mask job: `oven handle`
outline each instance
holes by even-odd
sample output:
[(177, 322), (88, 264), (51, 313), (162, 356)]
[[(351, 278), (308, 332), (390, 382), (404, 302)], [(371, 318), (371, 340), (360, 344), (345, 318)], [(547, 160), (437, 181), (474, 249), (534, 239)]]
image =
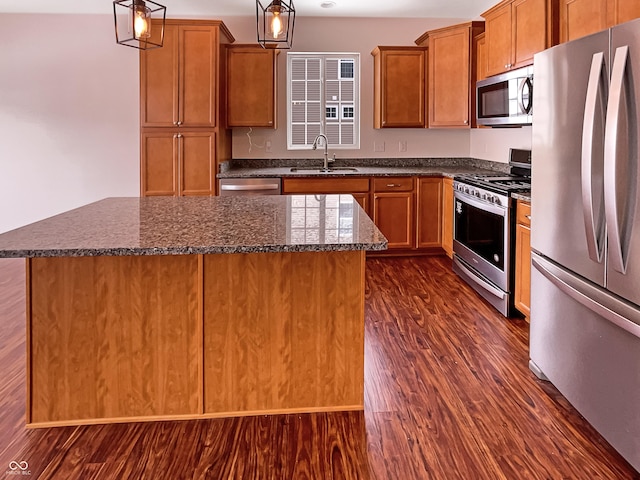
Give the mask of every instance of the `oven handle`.
[(496, 297), (502, 300), (506, 297), (506, 293), (487, 282), (479, 277), (476, 273), (472, 271), (454, 255), (453, 260), (455, 264), (467, 274), (468, 278), (478, 285), (478, 286), (487, 291)]
[(507, 210), (506, 206), (502, 207), (494, 204), (490, 204), (476, 199), (476, 197), (471, 196), (458, 191), (454, 191), (454, 197), (459, 200), (463, 202), (473, 206), (479, 209), (505, 217), (507, 216)]

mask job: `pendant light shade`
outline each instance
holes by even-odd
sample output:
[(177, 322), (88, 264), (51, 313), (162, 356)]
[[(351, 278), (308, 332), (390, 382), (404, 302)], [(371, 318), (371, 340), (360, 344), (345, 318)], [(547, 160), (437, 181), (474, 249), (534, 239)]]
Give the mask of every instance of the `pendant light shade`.
[(158, 48), (163, 46), (166, 11), (166, 7), (149, 0), (115, 0), (113, 3), (116, 41), (119, 44), (143, 50)]
[(293, 4), (293, 0), (286, 1), (282, 0), (272, 0), (265, 8), (260, 0), (256, 0), (257, 31), (258, 41), (264, 48), (284, 49), (288, 49), (292, 47), (294, 25), (295, 19), (295, 8)]

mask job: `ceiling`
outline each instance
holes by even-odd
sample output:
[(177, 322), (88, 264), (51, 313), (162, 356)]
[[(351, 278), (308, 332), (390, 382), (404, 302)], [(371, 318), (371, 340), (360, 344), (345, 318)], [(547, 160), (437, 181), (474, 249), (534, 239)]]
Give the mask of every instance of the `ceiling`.
[[(294, 5), (298, 16), (366, 17), (414, 17), (427, 18), (432, 17), (470, 19), (476, 19), (483, 12), (500, 0), (294, 0)], [(167, 17), (194, 16), (220, 17), (227, 16), (255, 16), (256, 0), (155, 0), (167, 7)], [(113, 12), (111, 0), (0, 0), (0, 13), (57, 13), (104, 14)], [(322, 3), (334, 3), (333, 8), (322, 8)], [(271, 0), (261, 0), (265, 6)]]

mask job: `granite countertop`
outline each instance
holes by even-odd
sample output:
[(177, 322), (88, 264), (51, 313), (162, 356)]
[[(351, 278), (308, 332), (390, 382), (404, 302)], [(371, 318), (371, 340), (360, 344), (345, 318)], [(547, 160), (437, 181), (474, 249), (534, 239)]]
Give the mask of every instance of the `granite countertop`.
[[(471, 158), (426, 158), (418, 159), (391, 158), (387, 159), (338, 159), (329, 166), (338, 168), (329, 172), (321, 172), (322, 159), (239, 159), (224, 163), (217, 178), (292, 177), (336, 177), (359, 176), (444, 176), (451, 177), (462, 174), (482, 174), (508, 171), (508, 164), (499, 163)], [(295, 167), (312, 168), (316, 170), (305, 170), (291, 171)], [(344, 170), (353, 167), (357, 170)]]
[(217, 175), (217, 178), (246, 178), (269, 177), (306, 177), (310, 176), (319, 177), (375, 176), (442, 176), (451, 177), (462, 174), (472, 174), (495, 173), (495, 171), (481, 168), (460, 166), (456, 167), (446, 166), (429, 166), (417, 167), (356, 167), (357, 171), (343, 170), (335, 170), (328, 172), (322, 172), (318, 170), (301, 170), (294, 172), (290, 171), (292, 167), (237, 168), (233, 168)]
[(517, 200), (523, 200), (529, 202), (531, 202), (531, 193), (529, 192), (519, 192), (517, 193), (513, 193), (511, 194), (512, 198), (516, 199)]
[(157, 255), (320, 251), (385, 250), (388, 242), (351, 195), (280, 195), (243, 197), (186, 197), (108, 198), (0, 235), (0, 258), (120, 255)]

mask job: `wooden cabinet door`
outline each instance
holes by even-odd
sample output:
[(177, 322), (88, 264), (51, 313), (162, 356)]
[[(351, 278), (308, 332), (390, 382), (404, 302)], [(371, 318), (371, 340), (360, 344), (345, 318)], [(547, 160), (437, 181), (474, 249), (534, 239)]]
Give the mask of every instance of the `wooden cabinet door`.
[(474, 38), (475, 45), (476, 59), (476, 80), (480, 80), (486, 78), (488, 75), (488, 50), (487, 52), (485, 33), (482, 33)]
[(529, 203), (518, 200), (517, 205), (516, 243), (515, 252), (516, 257), (515, 266), (515, 287), (514, 302), (517, 309), (528, 318), (530, 314), (531, 264), (531, 252), (530, 239), (531, 235), (530, 226), (530, 218), (531, 208)]
[(162, 195), (173, 196), (178, 195), (178, 176), (176, 159), (178, 158), (178, 144), (177, 131), (165, 131), (163, 132), (143, 133), (141, 137), (141, 196), (153, 196)]
[(453, 253), (453, 242), (454, 206), (453, 178), (443, 178), (442, 225), (442, 246), (448, 256), (452, 259)]
[(531, 232), (529, 227), (518, 224), (516, 228), (516, 272), (515, 293), (514, 300), (516, 308), (528, 318), (530, 314), (530, 290), (531, 286), (530, 282), (531, 272), (531, 251), (530, 242)]
[(205, 132), (179, 132), (178, 137), (179, 142), (178, 155), (179, 187), (179, 195), (183, 196), (204, 195), (215, 195), (216, 184), (215, 179), (216, 174), (215, 165), (215, 133), (211, 131)]
[(416, 227), (417, 233), (417, 248), (441, 247), (442, 243), (442, 187), (443, 183), (441, 178), (431, 178), (427, 177), (418, 179), (417, 199), (417, 223)]
[(547, 27), (549, 0), (515, 0), (512, 4), (513, 40), (512, 68), (516, 68), (533, 64), (533, 58), (534, 54), (542, 51), (551, 46), (549, 42), (550, 38)]
[(387, 239), (389, 249), (408, 249), (414, 247), (414, 237), (413, 233), (414, 217), (414, 196), (412, 192), (383, 192), (374, 194), (373, 200), (374, 204), (374, 222)]
[(609, 0), (609, 25), (612, 26), (632, 20), (640, 17), (640, 1), (636, 0)]
[(186, 127), (216, 127), (217, 96), (216, 98), (218, 67), (218, 28), (213, 26), (186, 25), (179, 27), (179, 42), (180, 46), (179, 63), (179, 124)]
[(443, 30), (429, 36), (429, 127), (470, 127), (470, 85), (471, 81), (470, 70), (470, 28), (466, 27)]
[[(163, 47), (151, 50), (141, 50), (140, 55), (140, 84), (141, 106), (140, 118), (142, 127), (172, 127), (177, 125), (178, 119), (178, 58), (179, 52), (178, 25), (166, 25), (165, 30)], [(160, 29), (151, 29), (155, 34)]]
[(374, 128), (411, 127), (421, 128), (426, 126), (425, 117), (426, 110), (425, 105), (426, 88), (425, 83), (425, 49), (421, 47), (412, 47), (387, 49), (387, 47), (379, 47), (373, 52), (374, 58)]
[(362, 208), (367, 214), (368, 215), (370, 215), (369, 200), (369, 194), (367, 193), (353, 193), (352, 195)]
[(493, 10), (486, 14), (485, 21), (485, 34), (487, 53), (487, 64), (488, 76), (502, 73), (510, 69), (513, 62), (512, 59), (512, 15), (511, 4), (507, 3), (500, 7)]
[(231, 45), (227, 47), (227, 126), (232, 127), (259, 127), (276, 128), (276, 119), (277, 61), (277, 50), (271, 49), (265, 49), (259, 46)]
[(560, 42), (566, 42), (606, 29), (608, 27), (607, 18), (607, 0), (560, 0)]

